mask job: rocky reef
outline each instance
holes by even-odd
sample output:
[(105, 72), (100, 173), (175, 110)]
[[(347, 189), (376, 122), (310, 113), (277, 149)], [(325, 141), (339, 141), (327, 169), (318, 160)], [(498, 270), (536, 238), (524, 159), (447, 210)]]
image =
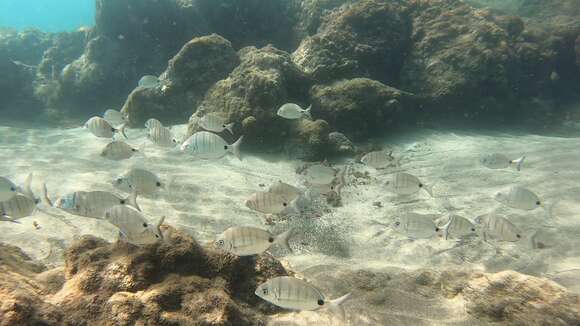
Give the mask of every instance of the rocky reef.
[[(83, 236), (74, 242), (65, 250), (65, 267), (50, 269), (32, 260), (15, 247), (0, 244), (0, 270), (3, 276), (0, 280), (0, 325), (174, 325), (303, 325), (307, 324), (328, 325), (340, 323), (333, 315), (323, 312), (289, 312), (278, 309), (255, 296), (254, 291), (257, 285), (269, 278), (291, 273), (267, 253), (254, 258), (237, 258), (225, 255), (203, 247), (189, 236), (170, 227), (164, 227), (165, 242), (139, 248), (119, 242), (113, 244), (91, 236)], [(449, 320), (477, 325), (494, 324), (535, 325), (575, 325), (580, 319), (580, 297), (551, 281), (508, 271), (493, 274), (473, 272), (419, 270), (414, 272), (396, 271), (370, 271), (327, 267), (310, 270), (306, 277), (315, 281), (323, 293), (333, 296), (339, 293), (352, 292), (352, 298), (346, 306), (348, 322), (363, 325), (398, 323), (422, 324), (428, 321)], [(431, 305), (437, 301), (436, 311)]]
[(16, 247), (1, 245), (0, 270), (5, 276), (0, 281), (0, 325), (86, 325), (129, 325), (142, 324), (165, 325), (254, 325), (263, 324), (269, 315), (279, 311), (254, 295), (255, 287), (266, 279), (287, 274), (283, 266), (271, 256), (266, 254), (253, 258), (235, 258), (204, 248), (189, 236), (168, 227), (164, 230), (165, 242), (140, 248), (119, 242), (113, 244), (91, 236), (82, 236), (65, 251), (65, 267), (47, 271), (41, 264), (33, 262)]
[[(11, 95), (0, 99), (0, 111), (12, 107), (34, 107), (59, 121), (82, 120), (111, 108), (123, 109), (128, 115), (132, 126), (139, 126), (148, 118), (155, 117), (169, 124), (189, 122), (189, 134), (198, 130), (197, 120), (205, 113), (214, 112), (236, 124), (236, 134), (245, 134), (245, 149), (270, 152), (285, 152), (294, 157), (320, 159), (340, 152), (327, 135), (337, 132), (353, 140), (361, 141), (401, 126), (436, 126), (440, 123), (504, 124), (523, 123), (542, 128), (568, 104), (578, 100), (580, 78), (578, 41), (580, 34), (579, 14), (569, 0), (558, 0), (552, 7), (535, 1), (515, 1), (513, 6), (499, 6), (497, 1), (423, 0), (255, 0), (242, 2), (230, 0), (145, 0), (97, 0), (96, 27), (53, 35), (36, 32), (3, 32), (0, 44), (0, 68), (6, 77), (0, 84), (3, 93)], [(314, 121), (284, 121), (275, 115), (277, 108), (286, 102), (294, 102), (305, 107), (311, 104)], [(149, 89), (135, 88), (142, 75), (160, 75), (164, 87)]]

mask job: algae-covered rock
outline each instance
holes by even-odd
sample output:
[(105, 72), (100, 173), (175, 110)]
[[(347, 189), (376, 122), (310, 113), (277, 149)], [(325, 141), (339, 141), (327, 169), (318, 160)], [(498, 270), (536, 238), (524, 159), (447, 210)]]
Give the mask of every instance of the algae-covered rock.
[(317, 85), (312, 88), (311, 92), (313, 108), (313, 115), (327, 121), (333, 129), (344, 133), (348, 136), (358, 139), (364, 139), (371, 135), (381, 134), (390, 128), (395, 127), (404, 122), (405, 114), (410, 115), (414, 108), (414, 95), (383, 84), (377, 81), (365, 78), (356, 78), (325, 85)]
[(203, 98), (206, 91), (217, 81), (227, 76), (234, 68), (238, 64), (239, 60), (229, 41), (218, 35), (212, 35), (195, 38), (185, 44), (182, 48), (169, 62), (167, 69), (162, 75), (163, 86), (152, 88), (136, 88), (129, 96), (122, 109), (132, 125), (141, 125), (150, 118), (160, 119), (164, 123), (180, 123), (187, 119), (191, 112)]
[[(254, 47), (245, 48), (239, 51), (240, 63), (227, 78), (219, 81), (208, 91), (205, 98), (189, 121), (188, 135), (192, 134), (200, 129), (198, 124), (199, 118), (208, 113), (213, 112), (222, 116), (228, 121), (236, 123), (236, 132), (245, 136), (245, 146), (256, 146), (263, 149), (280, 147), (285, 143), (284, 139), (292, 130), (295, 121), (286, 120), (277, 116), (276, 112), (281, 105), (287, 102), (292, 102), (307, 98), (310, 83), (299, 68), (291, 61), (289, 54), (270, 46), (259, 49)], [(307, 106), (306, 103), (299, 103)]]
[(361, 1), (348, 6), (344, 6), (335, 10), (325, 17), (325, 21), (317, 34), (303, 40), (299, 47), (293, 54), (293, 60), (297, 64), (316, 81), (321, 83), (344, 78), (367, 77), (391, 84), (397, 84), (400, 68), (405, 58), (410, 42), (411, 27), (410, 20), (405, 10), (401, 6), (373, 0), (374, 1)]

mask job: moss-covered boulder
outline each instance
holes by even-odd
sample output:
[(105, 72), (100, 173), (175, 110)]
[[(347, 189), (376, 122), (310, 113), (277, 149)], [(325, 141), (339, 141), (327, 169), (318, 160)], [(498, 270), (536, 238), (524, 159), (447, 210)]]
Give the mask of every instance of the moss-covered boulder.
[(293, 54), (293, 61), (317, 82), (322, 83), (344, 78), (367, 77), (391, 84), (396, 85), (399, 79), (399, 72), (410, 44), (411, 22), (404, 8), (398, 5), (376, 0), (357, 2), (351, 5), (338, 8), (325, 17), (318, 33), (303, 40), (299, 47)]
[(313, 107), (312, 114), (325, 120), (329, 123), (333, 130), (337, 130), (354, 139), (363, 140), (370, 136), (384, 134), (388, 129), (399, 126), (405, 122), (414, 110), (417, 102), (414, 95), (383, 84), (377, 81), (365, 78), (356, 78), (324, 85), (317, 85), (312, 88), (311, 93)]
[(187, 120), (194, 108), (201, 102), (206, 92), (214, 83), (228, 75), (239, 62), (238, 58), (229, 41), (218, 35), (214, 34), (195, 38), (185, 44), (182, 48), (169, 62), (167, 69), (162, 75), (162, 86), (154, 88), (135, 88), (128, 97), (122, 109), (131, 124), (141, 126), (148, 118), (156, 118), (165, 123), (182, 123)]

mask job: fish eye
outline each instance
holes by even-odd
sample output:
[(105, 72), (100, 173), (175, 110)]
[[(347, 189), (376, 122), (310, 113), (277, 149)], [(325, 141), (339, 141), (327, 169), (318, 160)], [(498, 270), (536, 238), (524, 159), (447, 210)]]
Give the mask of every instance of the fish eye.
[(269, 237), (268, 240), (269, 244), (270, 243), (274, 242), (274, 238), (273, 237)]
[(227, 150), (228, 148), (228, 146), (226, 145), (224, 145), (224, 150)]
[(123, 205), (125, 204), (125, 200), (120, 200), (120, 204)]
[(423, 184), (420, 183), (418, 186), (421, 188), (423, 187)]
[(516, 234), (516, 236), (518, 239), (522, 237), (521, 236), (520, 234)]
[(144, 222), (143, 225), (143, 227), (147, 228), (146, 227), (148, 226), (147, 223)]
[(537, 206), (541, 205), (541, 202), (540, 201), (536, 201), (536, 205), (539, 205)]
[(472, 228), (471, 231), (474, 232), (477, 230), (474, 228)]
[(287, 203), (283, 203), (283, 206), (286, 207), (287, 207)]
[(317, 303), (319, 306), (323, 306), (324, 304), (324, 300), (320, 299), (317, 301)]
[(435, 229), (435, 232), (439, 232), (440, 230), (437, 226)]
[(114, 132), (116, 131), (115, 128), (111, 128), (111, 131)]
[(159, 235), (157, 234), (154, 235), (156, 236), (154, 237), (159, 238)]
[(262, 291), (263, 295), (268, 295), (269, 291), (268, 288), (263, 288)]
[(400, 226), (400, 222), (398, 220), (396, 223), (395, 221), (395, 226)]
[(123, 180), (121, 179), (123, 178), (118, 178), (117, 180), (116, 178), (116, 183), (119, 184), (121, 184)]
[(132, 152), (137, 152), (137, 149), (133, 148), (132, 149), (131, 148)]
[(223, 246), (225, 243), (223, 239), (222, 239), (218, 241), (217, 240), (218, 245)]
[(17, 189), (14, 187), (10, 187), (10, 191), (15, 192), (16, 192)]
[(156, 182), (156, 186), (159, 187), (161, 187), (161, 182)]

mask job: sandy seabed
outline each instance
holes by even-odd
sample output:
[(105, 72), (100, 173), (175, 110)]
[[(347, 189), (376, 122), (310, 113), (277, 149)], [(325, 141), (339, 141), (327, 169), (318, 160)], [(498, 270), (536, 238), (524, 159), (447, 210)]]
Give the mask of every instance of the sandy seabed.
[[(384, 145), (403, 159), (401, 167), (378, 171), (359, 164), (352, 164), (342, 196), (342, 207), (327, 209), (325, 214), (317, 218), (281, 220), (273, 227), (265, 225), (264, 215), (244, 207), (244, 201), (253, 192), (262, 190), (277, 179), (299, 186), (301, 180), (294, 170), (304, 162), (271, 157), (263, 158), (246, 154), (242, 162), (231, 156), (215, 161), (197, 161), (175, 149), (160, 148), (148, 142), (145, 129), (128, 130), (129, 142), (143, 151), (126, 161), (109, 161), (98, 155), (109, 140), (96, 138), (83, 128), (67, 129), (26, 129), (0, 126), (1, 175), (21, 183), (29, 172), (34, 172), (33, 191), (40, 197), (42, 184), (46, 182), (51, 197), (81, 190), (105, 190), (123, 194), (111, 184), (119, 174), (132, 167), (145, 168), (157, 174), (167, 186), (154, 198), (139, 198), (140, 207), (152, 222), (165, 215), (166, 223), (186, 231), (202, 242), (210, 241), (229, 226), (254, 225), (278, 232), (292, 225), (297, 231), (290, 244), (296, 251), (292, 254), (274, 248), (273, 253), (285, 261), (295, 270), (322, 282), (329, 273), (351, 269), (383, 270), (446, 269), (482, 270), (491, 272), (509, 270), (550, 278), (574, 291), (580, 292), (580, 169), (579, 139), (513, 133), (485, 132), (480, 133), (420, 131), (385, 140)], [(84, 234), (92, 234), (114, 242), (118, 232), (105, 221), (75, 216), (42, 204), (33, 216), (21, 219), (21, 224), (0, 222), (0, 241), (21, 247), (26, 253), (50, 265), (61, 265), (63, 248), (74, 238)], [(431, 215), (436, 222), (443, 223), (451, 212), (471, 219), (493, 211), (506, 217), (522, 230), (523, 239), (517, 243), (473, 241), (455, 249), (457, 242), (440, 238), (412, 240), (375, 222), (389, 224), (396, 215), (411, 211)], [(547, 221), (543, 209), (519, 211), (501, 205), (493, 199), (494, 193), (513, 185), (522, 185), (534, 191), (548, 204), (559, 200), (553, 211), (553, 220)], [(401, 295), (407, 299), (389, 303), (390, 311), (405, 311), (404, 303), (412, 301), (419, 302), (420, 309), (412, 314), (428, 321), (447, 320), (454, 315), (459, 321), (465, 313), (460, 304), (422, 299), (407, 293)], [(396, 170), (414, 174), (427, 184), (433, 184), (434, 199), (424, 192), (405, 198), (388, 193), (383, 185)], [(527, 158), (520, 173), (514, 169), (490, 170), (479, 163), (481, 155), (495, 152), (515, 158), (525, 154)], [(186, 126), (172, 128), (177, 135), (185, 133)], [(312, 312), (304, 312), (302, 319), (307, 320)], [(39, 230), (32, 226), (36, 220)], [(367, 177), (355, 177), (368, 173)]]

